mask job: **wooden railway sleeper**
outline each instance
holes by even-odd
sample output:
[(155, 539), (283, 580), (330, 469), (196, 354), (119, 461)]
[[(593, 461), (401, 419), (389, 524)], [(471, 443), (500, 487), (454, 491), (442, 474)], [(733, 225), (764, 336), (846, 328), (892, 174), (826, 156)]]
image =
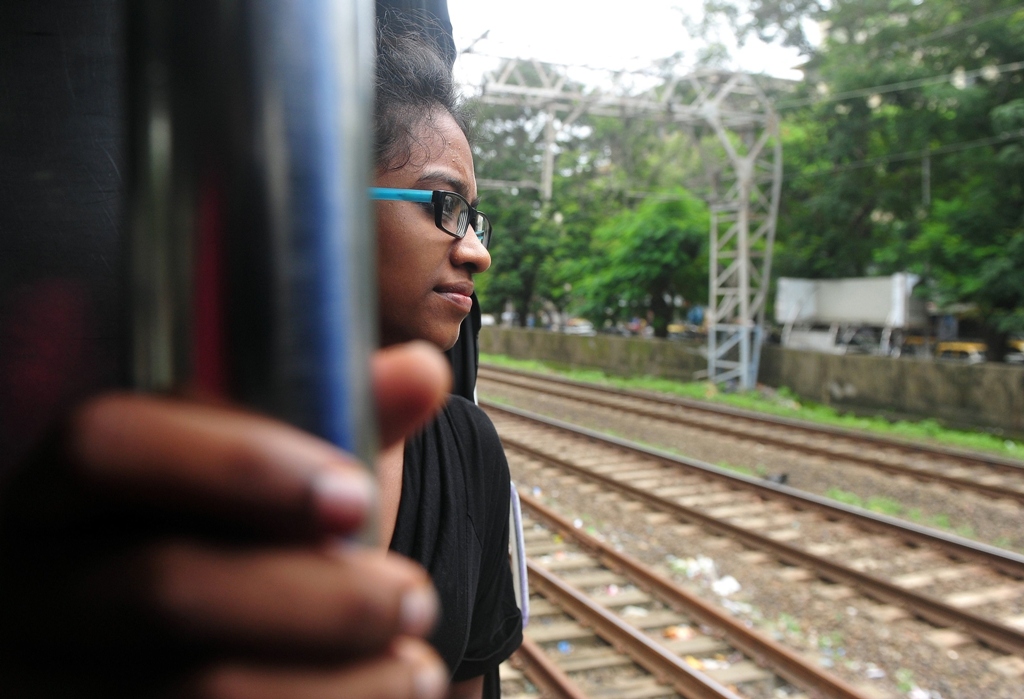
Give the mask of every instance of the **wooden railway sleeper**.
[(614, 568), (674, 610), (696, 619), (712, 636), (722, 639), (762, 667), (768, 668), (791, 683), (815, 695), (832, 699), (865, 699), (865, 695), (829, 673), (805, 661), (795, 653), (719, 611), (698, 597), (631, 557), (615, 550), (594, 537), (577, 529), (567, 520), (528, 494), (520, 493), (524, 508), (547, 523), (567, 540), (571, 540), (604, 564)]
[(546, 596), (556, 599), (557, 603), (579, 620), (587, 619), (593, 626), (596, 633), (618, 650), (632, 657), (634, 661), (656, 677), (663, 676), (669, 678), (668, 684), (681, 694), (691, 699), (741, 699), (738, 695), (709, 677), (693, 669), (677, 656), (607, 610), (593, 603), (585, 596), (530, 561), (528, 565), (531, 584)]
[(902, 606), (918, 616), (940, 626), (961, 629), (994, 648), (1012, 654), (1024, 654), (1024, 633), (1008, 626), (964, 612), (952, 606), (925, 596), (913, 594), (891, 583), (812, 555), (800, 549), (722, 521), (716, 520), (697, 510), (685, 507), (606, 476), (590, 472), (564, 460), (552, 457), (525, 445), (506, 441), (506, 445), (559, 465), (566, 469), (600, 481), (637, 499), (692, 522), (697, 522), (754, 548), (771, 551), (780, 560), (816, 571), (819, 576), (825, 579), (849, 585), (878, 600)]

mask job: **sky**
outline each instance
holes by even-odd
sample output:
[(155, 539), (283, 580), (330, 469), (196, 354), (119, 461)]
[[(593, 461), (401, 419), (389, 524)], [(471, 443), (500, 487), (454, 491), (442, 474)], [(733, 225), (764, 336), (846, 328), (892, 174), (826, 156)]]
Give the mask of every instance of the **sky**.
[[(456, 43), (460, 51), (473, 44), (473, 51), (460, 56), (456, 64), (456, 75), (462, 83), (478, 84), (484, 71), (493, 69), (497, 57), (535, 58), (554, 63), (620, 70), (641, 70), (652, 65), (653, 61), (682, 51), (684, 64), (693, 63), (698, 47), (685, 30), (683, 23), (684, 12), (699, 20), (701, 0), (502, 0), (447, 0)], [(803, 74), (792, 68), (802, 61), (795, 50), (765, 45), (752, 38), (743, 49), (734, 49), (735, 63), (728, 67), (799, 80)], [(474, 43), (486, 31), (486, 38)]]

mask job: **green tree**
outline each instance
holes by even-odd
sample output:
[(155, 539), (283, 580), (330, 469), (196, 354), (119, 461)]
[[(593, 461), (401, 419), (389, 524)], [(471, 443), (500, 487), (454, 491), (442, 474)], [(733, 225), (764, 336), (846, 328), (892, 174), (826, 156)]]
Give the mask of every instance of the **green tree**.
[[(541, 178), (544, 114), (531, 107), (476, 104), (475, 148), (478, 181), (504, 181), (504, 188), (484, 190), (480, 204), (494, 224), (491, 271), (479, 278), (481, 302), (485, 312), (499, 313), (511, 302), (522, 325), (528, 316), (542, 309), (562, 311), (579, 304), (579, 283), (584, 273), (594, 231), (610, 218), (637, 205), (645, 196), (660, 196), (690, 179), (699, 168), (695, 150), (685, 136), (653, 121), (584, 115), (568, 128), (561, 128), (556, 147), (552, 200), (543, 203), (536, 188), (512, 185), (524, 181), (539, 183)], [(529, 82), (531, 67), (524, 67)]]
[[(887, 273), (907, 269), (922, 275), (935, 303), (969, 302), (978, 305), (991, 351), (997, 356), (1004, 350), (1006, 333), (1024, 331), (1024, 285), (1021, 281), (1024, 195), (1020, 142), (1024, 127), (1024, 80), (1012, 64), (1024, 60), (1024, 7), (1007, 0), (830, 0), (752, 0), (740, 6), (709, 3), (742, 31), (802, 47), (807, 53), (806, 82), (790, 102), (805, 98), (805, 107), (784, 110), (786, 173), (780, 218), (776, 270), (781, 274), (820, 277)], [(808, 20), (819, 21), (827, 29), (821, 45), (812, 47), (803, 32)]]
[(633, 210), (622, 211), (594, 231), (590, 255), (581, 265), (581, 279), (575, 290), (580, 300), (580, 310), (597, 323), (626, 319), (631, 316), (652, 314), (655, 336), (665, 337), (674, 312), (674, 299), (680, 296), (691, 302), (706, 302), (708, 289), (707, 256), (709, 217), (707, 205), (685, 190), (676, 189), (669, 199), (649, 198)]
[[(534, 188), (522, 186), (481, 189), (480, 206), (491, 220), (494, 231), (491, 245), (492, 267), (488, 273), (478, 277), (478, 289), (483, 312), (501, 314), (508, 301), (518, 310), (520, 322), (525, 322), (526, 313), (535, 292), (539, 267), (550, 251), (550, 241), (533, 233), (542, 209), (539, 192)], [(478, 180), (496, 180), (508, 182), (540, 182), (540, 165), (534, 156), (535, 123), (539, 117), (535, 111), (512, 106), (498, 106), (477, 104), (472, 106), (475, 114), (474, 147)]]

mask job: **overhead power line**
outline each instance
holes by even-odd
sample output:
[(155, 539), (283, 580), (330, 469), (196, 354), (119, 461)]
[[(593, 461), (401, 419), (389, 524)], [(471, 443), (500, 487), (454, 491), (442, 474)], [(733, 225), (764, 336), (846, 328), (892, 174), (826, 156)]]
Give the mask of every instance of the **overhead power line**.
[(887, 163), (917, 160), (996, 144), (1024, 138), (1024, 129), (1020, 129), (993, 136), (971, 141), (958, 142), (938, 147), (900, 153), (838, 165), (827, 171), (816, 173), (801, 173), (795, 176), (796, 179), (825, 177), (843, 172), (871, 167)]
[(803, 106), (828, 103), (861, 97), (867, 97), (932, 85), (962, 80), (966, 83), (980, 77), (990, 81), (1002, 74), (1024, 70), (1024, 60), (997, 66), (986, 66), (979, 69), (967, 71), (955, 71), (951, 73), (884, 85), (872, 86), (825, 96), (796, 100), (783, 101), (776, 104), (776, 110), (792, 109)]
[(907, 48), (921, 44), (931, 40), (951, 35), (963, 30), (1024, 10), (1024, 3), (990, 12), (969, 20), (965, 20), (930, 33), (918, 36), (904, 42), (896, 42), (889, 48)]

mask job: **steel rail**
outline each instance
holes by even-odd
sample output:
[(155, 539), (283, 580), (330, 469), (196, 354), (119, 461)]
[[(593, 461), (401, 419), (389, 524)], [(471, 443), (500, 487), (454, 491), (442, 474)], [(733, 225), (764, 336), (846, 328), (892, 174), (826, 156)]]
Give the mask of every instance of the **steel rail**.
[(624, 651), (637, 663), (653, 674), (659, 681), (668, 684), (688, 699), (741, 699), (739, 696), (708, 676), (693, 669), (680, 657), (646, 636), (643, 632), (618, 618), (615, 614), (597, 604), (580, 592), (528, 559), (528, 568), (531, 586), (583, 623), (593, 628), (596, 634), (617, 648)]
[[(935, 599), (910, 592), (894, 584), (813, 555), (794, 547), (710, 516), (699, 511), (545, 453), (515, 440), (503, 438), (503, 443), (536, 458), (603, 484), (680, 518), (696, 522), (756, 549), (767, 550), (784, 562), (814, 570), (821, 578), (851, 586), (880, 601), (900, 606), (936, 625), (961, 629), (991, 647), (1012, 654), (1024, 654), (1024, 633), (1008, 626), (968, 613)], [(958, 542), (938, 532), (927, 534), (925, 528), (902, 523), (883, 516), (860, 512), (850, 507), (826, 502), (823, 498), (800, 494), (784, 486), (760, 484), (742, 476), (727, 473), (710, 465), (681, 458), (513, 408), (495, 406), (481, 402), (488, 410), (501, 411), (650, 457), (666, 463), (698, 469), (710, 475), (762, 490), (771, 498), (786, 498), (806, 509), (824, 510), (835, 516), (857, 519), (859, 523), (877, 531), (881, 527), (896, 528), (899, 535), (913, 539), (916, 543), (963, 551), (958, 558), (970, 557), (992, 567), (1013, 563), (1019, 579), (1024, 568), (1024, 558), (972, 542)], [(981, 548), (993, 549), (998, 552), (996, 561), (982, 558)]]
[[(792, 441), (772, 433), (753, 435), (738, 426), (724, 424), (713, 426), (714, 431), (747, 440), (752, 440), (791, 450), (846, 460), (890, 473), (910, 477), (920, 481), (933, 481), (955, 489), (975, 491), (994, 498), (1008, 498), (1024, 504), (1024, 491), (1012, 490), (966, 478), (894, 464), (872, 456), (841, 451)], [(831, 430), (820, 430), (780, 419), (770, 420), (744, 413), (726, 412), (704, 406), (696, 407), (671, 400), (646, 396), (615, 389), (572, 383), (574, 387), (672, 406), (702, 411), (753, 422), (782, 426), (818, 436), (827, 435), (839, 436), (843, 439), (865, 441), (875, 445), (901, 449), (906, 453), (917, 448), (901, 443), (880, 442), (874, 437), (861, 437), (857, 432), (847, 431), (838, 434)], [(587, 403), (632, 413), (641, 416), (707, 429), (708, 425), (699, 420), (682, 415), (670, 415), (636, 406), (630, 406), (599, 398), (587, 398)], [(985, 461), (983, 467), (996, 469), (1003, 473), (1010, 472), (1024, 478), (1024, 468), (1004, 466)], [(955, 458), (963, 463), (967, 458), (942, 451), (921, 449), (926, 454), (941, 454), (943, 458)], [(550, 394), (569, 398), (548, 387), (538, 389)], [(979, 466), (978, 460), (973, 460), (970, 465)], [(503, 381), (493, 377), (483, 377), (490, 380)], [(554, 383), (563, 383), (569, 380), (559, 379)], [(523, 385), (504, 380), (509, 385)], [(534, 385), (530, 390), (538, 390)]]
[(815, 664), (808, 663), (799, 655), (761, 634), (747, 627), (741, 622), (687, 591), (634, 558), (616, 551), (605, 543), (577, 529), (567, 520), (523, 491), (520, 496), (524, 505), (535, 515), (581, 547), (593, 553), (602, 563), (632, 579), (638, 586), (655, 594), (673, 608), (697, 619), (704, 625), (717, 630), (725, 641), (751, 659), (814, 696), (835, 699), (867, 699), (867, 696)]
[(479, 404), (489, 410), (502, 412), (575, 434), (582, 437), (613, 445), (621, 449), (658, 461), (666, 466), (700, 472), (733, 486), (756, 491), (758, 496), (767, 499), (783, 499), (800, 509), (817, 509), (832, 517), (843, 517), (856, 520), (863, 527), (880, 533), (891, 534), (893, 529), (898, 529), (902, 537), (915, 544), (937, 547), (956, 560), (972, 560), (995, 569), (1017, 579), (1024, 580), (1024, 555), (917, 524), (874, 512), (761, 479), (733, 472), (699, 460), (648, 447), (593, 430), (510, 406), (494, 404), (482, 399)]
[(560, 668), (553, 662), (535, 642), (524, 636), (522, 643), (512, 657), (512, 664), (519, 669), (529, 678), (532, 683), (542, 690), (542, 696), (560, 699), (589, 699), (588, 695)]
[[(830, 425), (823, 425), (791, 418), (763, 414), (748, 410), (711, 404), (691, 399), (661, 395), (651, 392), (630, 390), (592, 384), (560, 377), (482, 364), (480, 371), (480, 378), (518, 385), (502, 377), (491, 375), (504, 373), (520, 377), (623, 397), (644, 400), (672, 407), (679, 407), (730, 418), (739, 418), (768, 425), (781, 426), (813, 435), (819, 436), (823, 434), (861, 442), (866, 442), (878, 447), (895, 449), (920, 455), (952, 459), (994, 469), (999, 472), (1024, 475), (1024, 462), (999, 456), (950, 447), (931, 445), (888, 437)], [(750, 438), (749, 434), (737, 431), (733, 434)], [(787, 442), (785, 446), (795, 446)]]

